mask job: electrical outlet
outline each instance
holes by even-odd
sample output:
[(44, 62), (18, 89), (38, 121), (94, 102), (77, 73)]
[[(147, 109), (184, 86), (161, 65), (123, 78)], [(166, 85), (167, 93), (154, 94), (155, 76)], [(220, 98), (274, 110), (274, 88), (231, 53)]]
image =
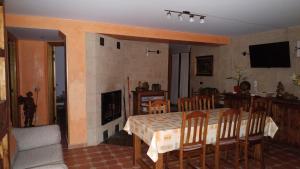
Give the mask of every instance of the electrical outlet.
[(104, 38), (102, 37), (100, 37), (100, 45), (103, 46), (104, 46)]

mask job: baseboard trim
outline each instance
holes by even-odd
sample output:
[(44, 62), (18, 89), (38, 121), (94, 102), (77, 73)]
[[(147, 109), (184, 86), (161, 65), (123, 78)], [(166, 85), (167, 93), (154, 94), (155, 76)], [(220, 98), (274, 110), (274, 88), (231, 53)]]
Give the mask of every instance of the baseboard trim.
[(77, 144), (75, 145), (68, 145), (68, 149), (73, 149), (80, 148), (87, 147), (87, 144)]

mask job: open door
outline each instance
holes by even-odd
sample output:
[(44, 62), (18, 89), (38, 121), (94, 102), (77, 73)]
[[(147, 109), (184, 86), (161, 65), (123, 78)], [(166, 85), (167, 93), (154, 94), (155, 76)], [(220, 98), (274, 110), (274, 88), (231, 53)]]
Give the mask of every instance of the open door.
[(68, 126), (67, 121), (67, 90), (66, 63), (66, 56), (65, 43), (63, 42), (49, 42), (48, 45), (48, 59), (49, 77), (49, 114), (49, 123), (52, 124), (57, 124), (59, 125), (61, 129), (62, 136), (63, 142), (67, 140), (68, 133), (67, 126)]

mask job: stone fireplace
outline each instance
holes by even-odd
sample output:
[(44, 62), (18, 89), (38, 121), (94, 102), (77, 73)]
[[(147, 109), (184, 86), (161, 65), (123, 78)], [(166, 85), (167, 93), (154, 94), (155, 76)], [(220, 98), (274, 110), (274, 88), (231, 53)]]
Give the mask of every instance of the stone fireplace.
[(122, 91), (120, 90), (115, 90), (117, 91), (113, 91), (104, 93), (101, 94), (101, 124), (104, 125), (120, 117), (121, 117), (122, 107)]
[[(150, 84), (154, 83), (158, 83), (162, 84), (162, 89), (167, 89), (168, 71), (168, 44), (162, 43), (143, 42), (137, 41), (129, 41), (116, 39), (108, 36), (94, 33), (86, 33), (86, 77), (87, 89), (86, 94), (87, 110), (87, 141), (90, 146), (99, 144), (111, 136), (114, 135), (117, 130), (123, 129), (125, 121), (125, 112), (127, 116), (132, 113), (129, 110), (129, 103), (127, 77), (130, 77), (130, 84), (132, 90), (138, 85), (138, 81), (146, 81)], [(158, 56), (157, 54), (148, 56), (145, 53), (146, 48), (157, 49), (162, 51)], [(100, 37), (104, 38), (104, 46), (100, 45)], [(120, 42), (120, 48), (117, 48), (117, 42)], [(123, 110), (125, 106), (128, 110)], [(123, 91), (115, 92), (121, 89)], [(124, 95), (125, 100), (122, 99)]]

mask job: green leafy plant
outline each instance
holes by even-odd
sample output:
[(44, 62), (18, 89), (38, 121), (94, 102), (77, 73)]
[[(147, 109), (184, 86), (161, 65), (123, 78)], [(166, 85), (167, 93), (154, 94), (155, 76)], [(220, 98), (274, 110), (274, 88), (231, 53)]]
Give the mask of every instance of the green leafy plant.
[(230, 79), (235, 81), (237, 82), (237, 86), (239, 86), (241, 81), (243, 81), (247, 79), (247, 77), (245, 75), (245, 70), (240, 67), (236, 66), (235, 69), (235, 76), (231, 76), (226, 78), (226, 79)]

